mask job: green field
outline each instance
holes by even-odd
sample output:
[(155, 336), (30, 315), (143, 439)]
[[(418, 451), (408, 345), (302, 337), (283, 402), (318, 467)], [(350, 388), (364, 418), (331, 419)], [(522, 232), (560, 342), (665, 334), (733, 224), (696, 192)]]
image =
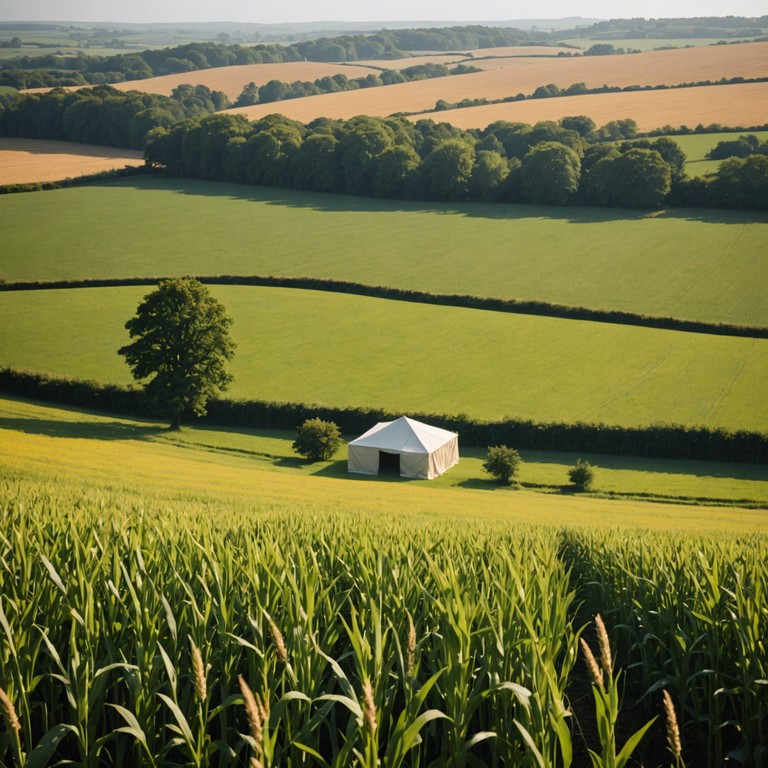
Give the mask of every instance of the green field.
[[(228, 395), (237, 398), (324, 403), (335, 406), (374, 406), (406, 413), (466, 413), (478, 418), (522, 417), (542, 421), (579, 421), (638, 426), (666, 422), (731, 429), (768, 430), (768, 403), (762, 395), (768, 376), (768, 340), (736, 338), (426, 305), (295, 289), (216, 286), (211, 290), (235, 319), (232, 334), (238, 346), (232, 368), (235, 380)], [(0, 364), (110, 382), (128, 383), (131, 374), (115, 350), (128, 341), (124, 325), (148, 288), (131, 287), (0, 293)]]
[[(644, 527), (662, 530), (768, 532), (764, 509), (714, 508), (717, 504), (768, 504), (768, 482), (763, 466), (695, 461), (654, 460), (596, 455), (587, 457), (596, 468), (595, 495), (559, 493), (567, 481), (567, 471), (578, 458), (575, 454), (523, 451), (519, 479), (525, 488), (515, 491), (495, 485), (481, 467), (485, 451), (461, 447), (461, 463), (434, 481), (349, 475), (346, 471), (346, 446), (330, 461), (307, 465), (290, 448), (294, 433), (277, 431), (231, 430), (190, 426), (175, 434), (156, 421), (128, 419), (32, 403), (0, 396), (0, 460), (7, 478), (14, 475), (47, 484), (89, 488), (94, 492), (131, 495), (138, 489), (159, 504), (189, 501), (236, 505), (254, 503), (315, 509), (322, 513), (359, 512), (380, 516), (527, 523), (584, 525), (627, 528)], [(691, 501), (711, 498), (708, 506), (665, 504), (658, 501)], [(621, 498), (600, 498), (607, 494), (619, 494)]]
[(734, 140), (743, 133), (757, 136), (762, 142), (768, 140), (768, 131), (747, 131), (743, 132), (732, 132), (680, 135), (668, 136), (680, 145), (687, 157), (685, 169), (688, 176), (695, 177), (703, 176), (716, 171), (722, 161), (706, 159), (706, 154), (721, 141), (730, 141)]
[(384, 201), (204, 182), (145, 179), (124, 183), (0, 197), (0, 224), (3, 234), (0, 275), (4, 280), (37, 280), (196, 274), (260, 274), (325, 277), (436, 292), (527, 299), (720, 322), (768, 324), (767, 214), (687, 210), (647, 214), (616, 210), (470, 204), (458, 205)]

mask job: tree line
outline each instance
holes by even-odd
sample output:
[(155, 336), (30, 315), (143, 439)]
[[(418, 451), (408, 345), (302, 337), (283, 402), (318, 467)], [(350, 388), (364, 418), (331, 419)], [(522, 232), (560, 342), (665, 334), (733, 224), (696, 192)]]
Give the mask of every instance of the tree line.
[(745, 135), (741, 135), (732, 140), (725, 140), (718, 142), (716, 146), (706, 154), (707, 158), (713, 160), (720, 160), (732, 157), (738, 157), (743, 158), (755, 154), (768, 155), (768, 140), (762, 141), (754, 134), (749, 134)]
[(592, 40), (663, 39), (710, 38), (731, 40), (735, 38), (761, 36), (768, 25), (768, 16), (748, 17), (730, 15), (721, 17), (663, 18), (618, 18), (597, 22), (588, 27), (582, 27), (558, 33), (566, 39), (581, 37)]
[(685, 155), (671, 138), (636, 139), (637, 125), (632, 119), (612, 121), (599, 128), (585, 115), (529, 124), (498, 121), (481, 130), (466, 130), (427, 119), (413, 122), (400, 115), (384, 118), (359, 116), (346, 121), (319, 118), (306, 125), (276, 113), (250, 123), (243, 115), (211, 114), (228, 106), (226, 95), (203, 86), (179, 85), (170, 97), (134, 91), (123, 93), (107, 86), (73, 92), (57, 89), (45, 94), (0, 94), (0, 136), (62, 140), (144, 150), (146, 163), (178, 176), (385, 198), (459, 202), (466, 201), (657, 208), (667, 204), (768, 210), (768, 155), (758, 154), (729, 158), (712, 178), (688, 179), (684, 173)]
[(144, 148), (146, 135), (150, 130), (164, 127), (169, 128), (180, 121), (195, 118), (226, 108), (230, 102), (225, 94), (202, 85), (194, 86), (184, 84), (174, 89), (171, 97), (134, 91), (124, 93), (105, 85), (73, 92), (58, 88), (43, 94), (30, 94), (0, 93), (0, 136), (15, 138), (27, 138), (69, 141), (140, 150)]
[(400, 59), (408, 56), (410, 51), (427, 50), (447, 51), (505, 46), (545, 40), (547, 34), (495, 27), (466, 26), (439, 29), (384, 30), (372, 35), (345, 35), (294, 43), (290, 45), (260, 44), (249, 46), (211, 42), (196, 42), (165, 49), (104, 56), (91, 56), (79, 50), (76, 54), (63, 56), (52, 53), (36, 56), (22, 56), (0, 61), (0, 85), (7, 85), (19, 89), (90, 84), (109, 84), (225, 66), (298, 61), (347, 62), (369, 59)]
[[(511, 419), (495, 422), (480, 421), (465, 415), (413, 414), (413, 418), (459, 433), (463, 445), (481, 447), (504, 444), (515, 445), (519, 448), (662, 458), (700, 459), (733, 462), (768, 463), (768, 435), (763, 433), (667, 424), (652, 425), (647, 427), (626, 427), (602, 424), (537, 422), (529, 419)], [(211, 399), (207, 404), (206, 422), (250, 428), (294, 430), (309, 417), (335, 422), (345, 434), (361, 434), (376, 422), (393, 420), (399, 416), (380, 409), (361, 407), (335, 408), (309, 404)], [(13, 395), (119, 414), (142, 416), (148, 413), (147, 397), (141, 389), (52, 376), (0, 367), (0, 391)]]
[[(467, 130), (425, 119), (414, 122), (398, 116), (383, 118), (359, 116), (346, 121), (319, 118), (306, 125), (276, 113), (250, 123), (244, 116), (218, 114), (149, 132), (145, 152), (145, 161), (178, 176), (385, 198), (439, 201), (477, 201), (566, 205), (578, 204), (633, 208), (657, 208), (667, 204), (768, 210), (768, 155), (728, 159), (711, 179), (688, 179), (684, 174), (685, 156), (678, 144), (669, 138), (635, 139), (636, 125), (630, 118), (598, 128), (588, 116), (572, 116), (531, 125), (498, 121), (481, 130)], [(611, 143), (594, 141), (597, 135), (614, 139)]]

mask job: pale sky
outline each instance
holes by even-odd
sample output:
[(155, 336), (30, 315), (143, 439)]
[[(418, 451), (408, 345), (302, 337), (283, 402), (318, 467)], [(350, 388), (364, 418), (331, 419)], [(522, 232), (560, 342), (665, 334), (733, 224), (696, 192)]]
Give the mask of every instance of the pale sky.
[(318, 2), (310, 0), (139, 0), (116, 2), (112, 0), (0, 0), (0, 21), (17, 20), (136, 22), (226, 21), (268, 23), (299, 21), (372, 21), (402, 20), (467, 21), (560, 18), (574, 16), (601, 18), (722, 16), (726, 15), (757, 16), (768, 14), (768, 0), (627, 0), (539, 0), (534, 3), (510, 2), (506, 0), (375, 0), (325, 0)]

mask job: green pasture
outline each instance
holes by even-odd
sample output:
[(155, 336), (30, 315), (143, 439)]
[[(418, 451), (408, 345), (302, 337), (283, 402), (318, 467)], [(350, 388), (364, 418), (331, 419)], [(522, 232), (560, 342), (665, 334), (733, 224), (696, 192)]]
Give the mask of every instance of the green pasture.
[(633, 211), (482, 204), (446, 204), (386, 201), (225, 184), (151, 178), (98, 186), (0, 196), (0, 228), (4, 234), (0, 258), (0, 278), (11, 281), (197, 274), (262, 274), (334, 278), (427, 291), (523, 299), (721, 322), (768, 324), (767, 214), (689, 209), (650, 214)]
[(742, 132), (730, 132), (683, 135), (675, 135), (667, 137), (677, 142), (685, 153), (687, 158), (685, 169), (688, 176), (695, 177), (703, 176), (716, 171), (722, 161), (716, 160), (709, 160), (705, 155), (721, 141), (731, 141), (737, 139), (739, 135), (746, 134), (756, 135), (762, 141), (768, 140), (768, 131), (744, 131)]
[[(594, 495), (563, 492), (568, 470), (578, 458), (575, 454), (523, 451), (519, 479), (524, 485), (520, 491), (497, 486), (482, 468), (483, 450), (461, 447), (461, 463), (433, 481), (351, 475), (346, 472), (346, 446), (329, 461), (309, 465), (291, 451), (293, 432), (222, 429), (187, 426), (179, 433), (171, 433), (159, 422), (100, 415), (81, 410), (48, 406), (0, 396), (0, 465), (6, 477), (15, 476), (40, 484), (70, 484), (102, 493), (134, 493), (138, 486), (147, 498), (161, 504), (180, 501), (214, 503), (235, 509), (246, 503), (264, 503), (283, 508), (383, 513), (398, 516), (443, 516), (447, 519), (558, 523), (698, 530), (758, 531), (765, 528), (765, 511), (742, 508), (747, 504), (768, 504), (768, 484), (763, 466), (703, 462), (588, 456), (596, 471)], [(689, 502), (701, 498), (711, 500), (694, 508)], [(713, 509), (709, 507), (736, 504), (734, 508)]]
[[(768, 375), (768, 341), (676, 332), (616, 325), (434, 306), (302, 290), (216, 286), (213, 291), (235, 320), (232, 333), (238, 347), (232, 369), (235, 379), (229, 394), (233, 398), (312, 402), (336, 406), (373, 406), (405, 413), (466, 413), (479, 418), (527, 417), (538, 421), (582, 421), (636, 426), (667, 422), (733, 429), (768, 430), (768, 403), (763, 394)], [(0, 364), (110, 382), (129, 383), (130, 371), (115, 351), (128, 340), (124, 325), (148, 289), (134, 287), (0, 293)]]

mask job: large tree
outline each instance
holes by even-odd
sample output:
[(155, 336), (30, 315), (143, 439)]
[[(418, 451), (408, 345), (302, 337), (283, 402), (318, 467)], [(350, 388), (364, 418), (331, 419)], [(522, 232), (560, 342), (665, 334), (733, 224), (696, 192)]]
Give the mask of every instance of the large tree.
[(191, 278), (177, 278), (162, 281), (156, 290), (146, 295), (137, 308), (136, 315), (125, 324), (133, 342), (117, 350), (126, 360), (136, 381), (145, 380), (144, 389), (153, 408), (169, 417), (171, 429), (179, 429), (183, 412), (191, 411), (198, 415), (205, 414), (207, 401), (220, 390), (225, 389), (232, 379), (225, 366), (233, 356), (235, 345), (228, 333), (233, 320), (227, 316), (224, 306), (215, 299), (204, 285)]
[(535, 145), (523, 160), (520, 169), (520, 191), (524, 201), (539, 204), (567, 204), (578, 190), (581, 166), (579, 155), (571, 148), (557, 142), (543, 142)]
[(617, 156), (607, 155), (596, 163), (589, 176), (585, 191), (590, 201), (598, 205), (628, 208), (661, 208), (671, 187), (672, 169), (656, 150), (636, 148)]

